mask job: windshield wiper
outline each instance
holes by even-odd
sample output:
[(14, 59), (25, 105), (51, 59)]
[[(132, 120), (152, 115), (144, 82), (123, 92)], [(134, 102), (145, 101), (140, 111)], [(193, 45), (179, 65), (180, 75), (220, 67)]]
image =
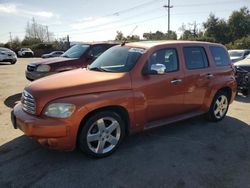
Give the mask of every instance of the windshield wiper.
[(88, 69), (91, 70), (103, 72), (109, 72), (109, 71), (101, 67), (93, 67)]

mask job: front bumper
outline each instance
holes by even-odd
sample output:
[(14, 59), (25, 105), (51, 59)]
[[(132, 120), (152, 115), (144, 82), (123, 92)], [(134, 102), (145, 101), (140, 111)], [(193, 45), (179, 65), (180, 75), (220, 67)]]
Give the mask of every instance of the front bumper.
[(35, 55), (31, 52), (23, 52), (22, 55), (22, 57), (33, 57)]
[(22, 110), (21, 104), (17, 104), (11, 114), (11, 117), (12, 123), (15, 129), (19, 128), (19, 129), (23, 131), (25, 135), (31, 137), (37, 141), (42, 145), (53, 149), (64, 150), (73, 150), (75, 146), (75, 138), (72, 137), (71, 133), (71, 129), (72, 125), (70, 121), (66, 121), (61, 119), (49, 118), (43, 118), (28, 114)]
[(31, 81), (38, 79), (43, 77), (48, 76), (54, 73), (46, 72), (42, 72), (30, 71), (26, 70), (25, 73), (27, 79)]
[(0, 62), (16, 62), (17, 60), (17, 58), (15, 57), (10, 56), (6, 56), (4, 57), (0, 57)]

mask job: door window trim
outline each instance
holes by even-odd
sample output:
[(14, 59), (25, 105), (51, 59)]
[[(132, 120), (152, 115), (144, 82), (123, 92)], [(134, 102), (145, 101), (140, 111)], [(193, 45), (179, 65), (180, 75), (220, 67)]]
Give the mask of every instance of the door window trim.
[[(163, 75), (167, 74), (168, 73), (178, 72), (180, 69), (180, 65), (179, 56), (177, 48), (173, 47), (166, 47), (168, 48), (164, 48), (158, 49), (151, 53), (147, 59), (143, 68), (143, 70), (145, 66), (147, 66), (149, 58), (155, 53), (162, 50), (174, 50), (176, 55), (177, 63), (177, 69), (172, 71), (167, 71), (167, 68), (166, 71)], [(156, 75), (154, 74), (149, 74), (152, 75)]]

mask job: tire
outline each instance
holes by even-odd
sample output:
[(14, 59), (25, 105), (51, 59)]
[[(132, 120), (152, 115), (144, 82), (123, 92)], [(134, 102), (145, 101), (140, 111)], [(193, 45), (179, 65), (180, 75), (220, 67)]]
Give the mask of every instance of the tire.
[(18, 61), (14, 60), (10, 62), (12, 65), (16, 63)]
[(81, 150), (89, 156), (95, 158), (100, 158), (108, 156), (112, 154), (119, 146), (123, 139), (125, 135), (125, 124), (121, 117), (116, 113), (112, 111), (102, 111), (92, 115), (82, 126), (79, 133), (78, 138), (78, 143)]
[(215, 96), (213, 100), (208, 113), (207, 114), (207, 120), (215, 122), (220, 121), (225, 117), (228, 110), (229, 104), (229, 100), (228, 93), (223, 91), (219, 91)]
[(243, 88), (242, 93), (244, 96), (248, 96), (249, 92), (248, 89), (244, 89)]

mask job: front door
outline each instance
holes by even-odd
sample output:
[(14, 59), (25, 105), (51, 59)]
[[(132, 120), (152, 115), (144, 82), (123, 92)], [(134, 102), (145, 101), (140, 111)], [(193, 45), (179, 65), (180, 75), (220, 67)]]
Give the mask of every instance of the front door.
[(159, 120), (167, 119), (179, 115), (183, 113), (183, 107), (182, 109), (184, 97), (183, 90), (183, 76), (178, 56), (177, 49), (173, 48), (166, 48), (158, 50), (152, 53), (147, 62), (146, 65), (149, 69), (153, 64), (161, 64), (165, 65), (166, 69), (165, 74), (154, 74), (142, 76), (142, 80), (138, 89), (143, 93), (145, 100), (146, 107), (145, 108), (145, 116), (147, 123)]

